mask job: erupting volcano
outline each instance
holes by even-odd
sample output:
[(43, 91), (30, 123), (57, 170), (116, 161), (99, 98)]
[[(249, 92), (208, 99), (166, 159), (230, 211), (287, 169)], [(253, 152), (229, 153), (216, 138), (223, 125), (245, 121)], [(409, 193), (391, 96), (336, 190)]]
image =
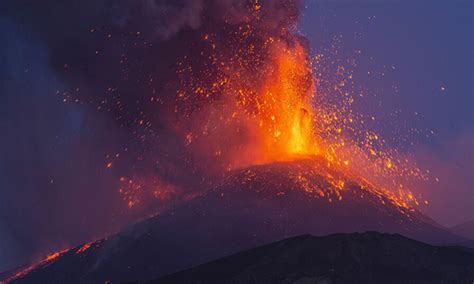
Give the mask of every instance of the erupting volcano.
[(474, 246), (473, 242), (450, 233), (417, 209), (430, 203), (413, 187), (417, 183), (436, 178), (417, 166), (410, 157), (388, 146), (383, 136), (370, 128), (374, 116), (359, 114), (351, 107), (358, 96), (351, 92), (353, 76), (350, 64), (337, 66), (334, 77), (324, 73), (331, 59), (321, 52), (310, 50), (309, 43), (298, 31), (297, 24), (301, 2), (296, 0), (204, 1), (142, 1), (138, 4), (125, 4), (119, 1), (101, 2), (103, 9), (88, 10), (87, 32), (82, 27), (70, 30), (74, 35), (60, 35), (73, 42), (81, 42), (80, 48), (58, 48), (58, 41), (50, 42), (57, 52), (52, 59), (68, 90), (57, 90), (64, 102), (84, 105), (110, 117), (120, 131), (119, 145), (105, 155), (105, 169), (116, 181), (111, 188), (123, 201), (122, 208), (141, 221), (105, 238), (52, 254), (36, 264), (4, 274), (5, 281), (31, 282), (74, 282), (101, 283), (152, 279), (246, 249), (302, 234), (324, 235), (332, 233), (370, 231), (397, 233), (432, 244)]
[[(232, 8), (210, 5), (204, 14), (205, 21), (199, 30), (179, 33), (159, 50), (165, 52), (177, 43), (185, 44), (191, 48), (172, 53), (176, 61), (170, 61), (174, 75), (154, 75), (153, 65), (146, 91), (152, 95), (139, 94), (138, 115), (118, 97), (115, 109), (118, 113), (117, 119), (133, 126), (142, 151), (138, 157), (132, 157), (134, 165), (147, 173), (145, 179), (140, 171), (134, 171), (131, 176), (121, 176), (120, 181), (136, 184), (121, 186), (120, 191), (131, 208), (149, 197), (146, 192), (152, 192), (162, 198), (162, 180), (157, 186), (149, 186), (149, 175), (164, 180), (168, 187), (182, 186), (183, 175), (195, 175), (204, 182), (206, 187), (216, 178), (231, 170), (276, 162), (323, 158), (331, 168), (335, 168), (361, 182), (368, 183), (407, 206), (425, 204), (411, 190), (411, 180), (428, 180), (428, 171), (421, 170), (408, 158), (385, 146), (385, 140), (375, 132), (363, 126), (367, 117), (354, 113), (351, 107), (355, 97), (350, 92), (352, 73), (343, 66), (337, 66), (337, 79), (329, 80), (332, 90), (323, 89), (318, 82), (325, 80), (314, 75), (324, 69), (323, 55), (310, 56), (307, 40), (297, 32), (296, 23), (300, 1), (269, 1), (266, 5), (246, 1)], [(237, 22), (213, 13), (216, 7), (246, 15)], [(172, 156), (172, 166), (182, 173), (172, 172), (161, 167), (168, 167)], [(114, 154), (131, 156), (128, 146), (122, 153)], [(173, 96), (159, 95), (160, 90)], [(179, 146), (169, 146), (170, 140)], [(194, 182), (184, 187), (196, 187)], [(127, 77), (131, 73), (127, 64)]]

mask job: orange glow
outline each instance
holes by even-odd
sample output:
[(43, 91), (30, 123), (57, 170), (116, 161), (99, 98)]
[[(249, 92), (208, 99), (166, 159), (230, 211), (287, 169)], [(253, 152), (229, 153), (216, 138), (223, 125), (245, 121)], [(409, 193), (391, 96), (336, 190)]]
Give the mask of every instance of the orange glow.
[(261, 89), (257, 106), (259, 113), (260, 138), (263, 142), (262, 149), (266, 161), (294, 159), (296, 156), (317, 154), (317, 147), (313, 131), (314, 127), (313, 122), (314, 117), (310, 100), (314, 90), (309, 64), (306, 57), (306, 52), (299, 43), (293, 49), (283, 48), (274, 48), (272, 55), (272, 69), (268, 73)]
[(59, 257), (61, 254), (60, 252), (57, 252), (53, 253), (49, 255), (46, 257), (46, 261), (50, 262), (51, 261)]
[(61, 251), (55, 252), (50, 254), (40, 261), (27, 267), (22, 269), (7, 279), (6, 278), (5, 283), (10, 283), (23, 277), (27, 275), (33, 271), (42, 267), (50, 263), (58, 258), (65, 253), (69, 251), (69, 249), (66, 249)]
[(90, 248), (92, 244), (92, 242), (90, 242), (85, 244), (75, 252), (77, 253), (75, 254), (80, 254), (84, 252)]
[[(185, 145), (197, 148), (196, 152), (213, 155), (227, 169), (233, 169), (276, 161), (292, 160), (319, 153), (314, 130), (312, 99), (315, 93), (315, 81), (307, 51), (297, 39), (289, 43), (283, 39), (267, 38), (258, 51), (253, 44), (244, 44), (246, 48), (240, 48), (229, 58), (227, 53), (213, 47), (216, 43), (212, 35), (205, 34), (202, 39), (211, 44), (212, 69), (206, 70), (204, 76), (206, 80), (202, 81), (193, 76), (194, 72), (191, 66), (179, 63), (178, 76), (183, 76), (182, 86), (176, 93), (176, 109), (185, 109), (184, 113), (179, 113), (182, 121), (179, 125)], [(208, 100), (206, 107), (198, 112), (193, 109), (186, 109), (186, 105), (195, 100)], [(241, 31), (242, 44), (254, 31), (247, 27)], [(208, 81), (213, 71), (217, 73), (215, 81)]]

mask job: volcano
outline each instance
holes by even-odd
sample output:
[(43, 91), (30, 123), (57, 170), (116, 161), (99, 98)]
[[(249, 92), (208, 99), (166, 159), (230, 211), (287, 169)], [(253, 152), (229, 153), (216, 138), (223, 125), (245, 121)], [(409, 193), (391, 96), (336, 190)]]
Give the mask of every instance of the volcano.
[(421, 241), (438, 245), (459, 245), (474, 246), (474, 242), (448, 232), (417, 210), (406, 206), (382, 193), (355, 181), (345, 174), (333, 169), (321, 160), (307, 159), (254, 166), (229, 172), (208, 191), (167, 211), (131, 226), (110, 237), (54, 254), (37, 264), (11, 273), (10, 280), (20, 283), (59, 282), (65, 283), (78, 282), (90, 283), (141, 280), (153, 279), (250, 248), (303, 234), (322, 235), (334, 233), (374, 231), (400, 234)]

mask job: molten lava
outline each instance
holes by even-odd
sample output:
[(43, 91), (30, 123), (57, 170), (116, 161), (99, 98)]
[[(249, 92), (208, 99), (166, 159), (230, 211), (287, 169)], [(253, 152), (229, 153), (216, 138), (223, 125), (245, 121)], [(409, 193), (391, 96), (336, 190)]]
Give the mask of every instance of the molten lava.
[[(176, 112), (178, 116), (178, 131), (182, 132), (183, 141), (202, 156), (212, 156), (226, 169), (232, 169), (278, 161), (292, 160), (302, 156), (317, 155), (319, 147), (314, 134), (314, 114), (312, 102), (315, 92), (315, 78), (312, 73), (312, 69), (307, 50), (300, 41), (288, 31), (279, 38), (269, 36), (262, 42), (260, 33), (250, 26), (246, 25), (230, 31), (230, 42), (223, 42), (213, 34), (201, 37), (209, 46), (201, 52), (203, 58), (190, 55), (186, 56), (179, 64), (177, 73), (181, 80), (180, 88), (176, 92)], [(205, 62), (196, 64), (200, 59)]]
[(259, 113), (260, 138), (263, 142), (261, 147), (264, 161), (288, 160), (303, 155), (315, 155), (317, 151), (317, 145), (315, 140), (313, 118), (314, 120), (313, 108), (311, 104), (311, 99), (314, 93), (314, 84), (306, 52), (298, 42), (293, 49), (287, 48), (273, 48), (271, 61), (272, 69), (266, 74), (266, 78), (260, 90), (261, 98), (257, 106)]

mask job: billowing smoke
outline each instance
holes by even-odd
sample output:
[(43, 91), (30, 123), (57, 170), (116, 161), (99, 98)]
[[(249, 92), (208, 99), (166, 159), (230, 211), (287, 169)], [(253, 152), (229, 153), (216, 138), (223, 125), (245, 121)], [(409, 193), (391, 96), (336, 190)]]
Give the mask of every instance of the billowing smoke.
[[(268, 70), (267, 62), (272, 51), (267, 41), (277, 41), (286, 47), (305, 45), (304, 40), (294, 34), (300, 0), (150, 0), (128, 1), (114, 0), (34, 1), (2, 1), (0, 8), (1, 69), (0, 108), (3, 137), (1, 141), (0, 212), (0, 271), (25, 262), (49, 250), (72, 245), (114, 230), (134, 218), (127, 208), (152, 200), (147, 206), (161, 205), (160, 201), (177, 201), (199, 192), (201, 185), (228, 166), (226, 158), (215, 162), (215, 156), (201, 150), (204, 140), (196, 147), (188, 147), (197, 134), (187, 132), (197, 125), (206, 129), (207, 125), (196, 120), (209, 120), (211, 110), (207, 106), (225, 105), (224, 87), (212, 85), (224, 81), (225, 77), (240, 76), (245, 84), (253, 84), (265, 78), (258, 74)], [(237, 139), (233, 134), (247, 131), (238, 123), (229, 125), (230, 130), (216, 132), (225, 141)], [(239, 53), (245, 54), (245, 61), (224, 62)], [(235, 156), (240, 150), (241, 140), (236, 142), (228, 152)], [(197, 87), (206, 88), (206, 95), (196, 97)], [(215, 56), (216, 46), (221, 51)], [(140, 199), (135, 194), (145, 194)]]

